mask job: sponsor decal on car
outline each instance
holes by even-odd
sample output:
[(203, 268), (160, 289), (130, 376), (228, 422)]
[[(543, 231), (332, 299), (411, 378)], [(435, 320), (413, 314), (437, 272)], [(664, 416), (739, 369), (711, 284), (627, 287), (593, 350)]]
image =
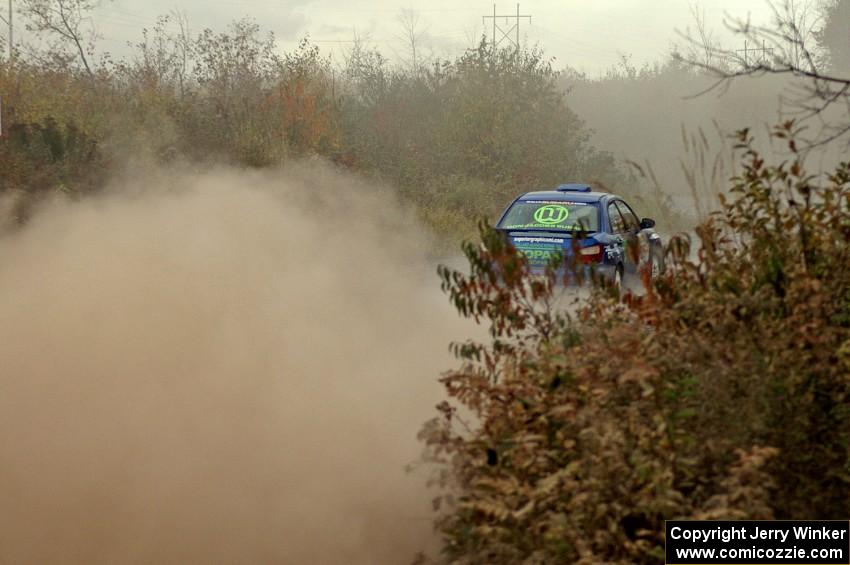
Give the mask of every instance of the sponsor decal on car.
[(562, 223), (569, 217), (569, 209), (563, 205), (550, 204), (539, 207), (535, 212), (533, 216), (535, 221), (542, 225), (557, 225)]
[(525, 255), (531, 265), (536, 266), (546, 265), (557, 253), (563, 252), (564, 239), (560, 238), (521, 236), (512, 239), (513, 245), (517, 250)]
[(560, 245), (564, 245), (563, 244), (565, 240), (561, 238), (538, 237), (523, 236), (519, 237), (515, 237), (513, 240), (515, 244), (526, 243), (552, 243)]

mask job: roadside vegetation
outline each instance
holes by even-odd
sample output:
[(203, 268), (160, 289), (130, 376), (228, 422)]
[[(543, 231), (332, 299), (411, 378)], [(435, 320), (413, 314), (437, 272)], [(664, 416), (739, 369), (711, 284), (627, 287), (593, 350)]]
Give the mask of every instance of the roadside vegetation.
[(356, 42), (342, 64), (333, 64), (306, 38), (294, 52), (279, 54), (274, 37), (249, 20), (236, 21), (226, 30), (189, 33), (187, 23), (176, 15), (161, 18), (154, 28), (145, 31), (131, 58), (117, 61), (85, 52), (86, 41), (68, 42), (64, 37), (81, 33), (73, 23), (58, 36), (39, 18), (39, 34), (60, 39), (48, 48), (18, 50), (13, 58), (0, 61), (4, 135), (0, 144), (0, 195), (14, 196), (13, 216), (22, 222), (35, 201), (56, 191), (79, 196), (100, 190), (111, 174), (133, 160), (213, 162), (245, 167), (272, 167), (316, 156), (395, 188), (405, 201), (415, 206), (426, 224), (452, 244), (473, 235), (479, 217), (493, 218), (518, 192), (581, 179), (624, 194), (658, 217), (674, 217), (665, 199), (609, 153), (590, 144), (590, 131), (572, 109), (558, 75), (540, 49), (493, 50), (485, 41), (451, 60), (433, 60), (413, 65), (391, 64), (380, 52)]
[(554, 280), (527, 282), (525, 259), (510, 248), (501, 234), (482, 226), (482, 245), (466, 245), (469, 273), (442, 269), (443, 285), (460, 313), (490, 325), (490, 341), (455, 345), (461, 365), (441, 379), (449, 399), (438, 407), (441, 415), (425, 426), (420, 434), (438, 471), (434, 481), (442, 487), (438, 525), (451, 563), (664, 563), (664, 519), (823, 519), (846, 515), (850, 507), (850, 380), (850, 163), (842, 164), (822, 182), (807, 173), (794, 139), (793, 122), (774, 132), (795, 157), (772, 164), (752, 148), (751, 134), (743, 130), (738, 137), (741, 167), (721, 208), (697, 228), (695, 257), (688, 236), (675, 237), (668, 250), (666, 275), (648, 282), (647, 295), (618, 297), (613, 289), (597, 289), (572, 317), (555, 307)]
[[(651, 281), (645, 272), (643, 295), (619, 294), (614, 288), (596, 288), (568, 314), (558, 303), (553, 269), (548, 278), (528, 279), (526, 258), (515, 253), (503, 235), (482, 224), (479, 244), (464, 245), (469, 270), (440, 269), (444, 288), (460, 314), (490, 326), (489, 340), (454, 344), (459, 366), (441, 378), (448, 398), (420, 434), (442, 495), (435, 500), (446, 558), (453, 563), (664, 563), (664, 519), (829, 519), (850, 513), (850, 242), (850, 164), (846, 157), (850, 84), (841, 52), (816, 51), (808, 41), (835, 29), (828, 18), (821, 31), (800, 25), (805, 20), (787, 3), (772, 27), (742, 27), (741, 33), (775, 49), (776, 58), (717, 65), (718, 57), (694, 62), (723, 85), (743, 79), (779, 84), (797, 119), (786, 119), (763, 139), (744, 128), (730, 139), (732, 175), (713, 180), (722, 184), (714, 210), (708, 210), (692, 234), (671, 237), (666, 250), (667, 272)], [(669, 68), (614, 80), (651, 82), (654, 76), (680, 74), (681, 68)], [(827, 16), (846, 12), (846, 0), (826, 4)], [(824, 171), (824, 151), (838, 153), (840, 161)], [(722, 54), (718, 47), (706, 45), (705, 55)]]
[[(775, 27), (742, 29), (756, 45), (775, 40), (776, 60), (734, 61), (702, 32), (702, 48), (642, 72), (626, 66), (599, 81), (557, 72), (540, 49), (493, 50), (484, 42), (452, 59), (395, 64), (363, 43), (355, 43), (341, 64), (334, 63), (306, 38), (295, 51), (280, 54), (273, 37), (248, 20), (192, 35), (179, 16), (165, 17), (136, 44), (133, 58), (119, 61), (91, 56), (86, 41), (62, 41), (77, 34), (72, 17), (57, 42), (0, 60), (4, 136), (0, 141), (0, 205), (15, 222), (25, 222), (36, 203), (57, 193), (80, 199), (104, 189), (109, 178), (134, 162), (226, 163), (245, 168), (279, 167), (300, 159), (319, 158), (392, 188), (452, 250), (463, 239), (469, 271), (440, 270), (443, 287), (460, 313), (490, 326), (489, 341), (456, 343), (459, 366), (441, 378), (448, 398), (420, 433), (439, 488), (437, 528), (443, 537), (445, 558), (457, 563), (662, 563), (665, 518), (782, 519), (839, 518), (850, 513), (850, 164), (841, 162), (821, 172), (818, 148), (835, 147), (850, 137), (850, 88), (844, 51), (818, 56), (805, 45), (812, 38), (828, 43), (840, 36), (829, 17), (821, 30), (803, 29), (793, 13)], [(695, 234), (669, 238), (666, 273), (647, 284), (645, 296), (620, 296), (612, 289), (598, 288), (569, 315), (557, 306), (553, 279), (528, 281), (525, 262), (487, 222), (521, 190), (583, 180), (620, 194), (672, 232), (687, 225), (648, 166), (633, 164), (598, 141), (572, 102), (578, 97), (605, 110), (624, 97), (655, 100), (666, 85), (768, 78), (770, 87), (786, 88), (779, 76), (803, 81), (790, 106), (800, 113), (762, 137), (745, 128), (731, 139), (728, 158), (712, 162), (705, 135), (647, 115), (629, 138), (645, 145), (657, 130), (676, 131), (687, 160), (675, 164), (700, 207)], [(56, 22), (33, 11), (33, 30), (56, 37)], [(846, 14), (847, 0), (828, 1), (826, 14)], [(669, 111), (663, 101), (655, 109), (662, 117)]]

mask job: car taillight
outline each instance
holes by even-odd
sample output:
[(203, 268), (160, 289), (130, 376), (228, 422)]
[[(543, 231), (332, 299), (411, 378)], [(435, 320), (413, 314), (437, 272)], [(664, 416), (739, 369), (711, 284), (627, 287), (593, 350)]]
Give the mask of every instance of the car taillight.
[(600, 245), (594, 245), (586, 247), (580, 249), (580, 254), (582, 257), (583, 262), (588, 263), (597, 262), (601, 262), (603, 257), (603, 247)]

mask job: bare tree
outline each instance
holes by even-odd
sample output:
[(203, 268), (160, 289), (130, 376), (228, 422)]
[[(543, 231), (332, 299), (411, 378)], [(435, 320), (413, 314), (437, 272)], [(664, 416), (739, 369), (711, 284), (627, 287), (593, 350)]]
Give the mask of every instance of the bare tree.
[(401, 27), (401, 32), (400, 39), (404, 42), (408, 53), (407, 57), (403, 57), (405, 64), (412, 70), (414, 74), (418, 75), (422, 64), (422, 49), (421, 45), (423, 38), (427, 36), (427, 29), (422, 22), (420, 16), (416, 11), (408, 9), (403, 9), (397, 17), (397, 21)]
[(808, 134), (801, 135), (800, 139), (811, 148), (842, 139), (850, 146), (850, 76), (829, 72), (823, 66), (823, 57), (819, 50), (817, 35), (824, 23), (810, 0), (784, 0), (780, 3), (768, 2), (772, 15), (771, 21), (762, 25), (753, 24), (750, 20), (733, 19), (726, 22), (727, 27), (746, 44), (744, 49), (727, 49), (715, 43), (710, 45), (701, 34), (689, 34), (686, 38), (692, 47), (702, 50), (705, 55), (696, 57), (693, 49), (678, 56), (681, 60), (708, 73), (718, 79), (709, 90), (728, 87), (731, 82), (741, 77), (772, 75), (785, 75), (792, 78), (782, 97), (786, 117), (795, 119), (803, 125), (813, 125)]
[[(93, 76), (93, 71), (89, 62), (89, 57), (93, 51), (94, 43), (97, 37), (88, 15), (98, 4), (98, 0), (23, 0), (20, 11), (29, 22), (26, 27), (28, 31), (39, 33), (45, 33), (58, 38), (60, 42), (69, 44), (88, 74)], [(89, 26), (89, 30), (84, 29), (85, 24)]]
[(183, 11), (175, 9), (172, 13), (172, 16), (177, 25), (177, 32), (170, 37), (175, 49), (177, 56), (177, 60), (176, 71), (181, 99), (185, 95), (185, 91), (187, 78), (190, 68), (190, 63), (193, 52), (193, 46), (188, 18), (187, 14)]
[(8, 9), (5, 17), (0, 13), (0, 23), (3, 23), (7, 28), (7, 32), (5, 40), (6, 46), (8, 49), (8, 57), (11, 62), (14, 55), (13, 20), (13, 9), (12, 0), (8, 0)]
[(177, 10), (173, 10), (170, 14), (159, 16), (151, 29), (146, 28), (142, 29), (142, 41), (130, 46), (135, 47), (133, 59), (134, 69), (155, 78), (159, 83), (172, 85), (181, 97), (185, 95), (194, 49), (188, 19), (185, 13)]
[(481, 23), (472, 23), (463, 26), (464, 44), (467, 49), (475, 49), (480, 43), (482, 37), (486, 35), (486, 31), (483, 27)]
[(774, 11), (776, 25), (784, 28), (786, 32), (792, 39), (788, 44), (787, 55), (794, 65), (799, 66), (805, 62), (798, 45), (804, 45), (814, 48), (816, 42), (815, 38), (818, 30), (821, 25), (821, 16), (817, 11), (815, 3), (810, 0), (787, 0), (780, 12)]
[(692, 37), (696, 40), (689, 43), (690, 49), (685, 57), (691, 60), (696, 60), (707, 67), (714, 63), (713, 56), (719, 45), (714, 38), (714, 34), (707, 24), (705, 10), (697, 2), (689, 3), (689, 8), (695, 26), (695, 30), (686, 29), (686, 33), (688, 37)]
[(360, 36), (355, 29), (351, 45), (343, 54), (343, 70), (344, 82), (350, 96), (357, 98), (368, 105), (376, 105), (383, 94), (390, 80), (391, 71), (388, 62), (382, 54), (369, 43), (369, 36)]

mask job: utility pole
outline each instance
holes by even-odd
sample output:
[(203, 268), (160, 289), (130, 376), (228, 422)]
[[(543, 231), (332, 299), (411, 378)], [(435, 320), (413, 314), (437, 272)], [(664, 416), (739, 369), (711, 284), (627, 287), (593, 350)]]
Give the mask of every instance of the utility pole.
[[(518, 50), (520, 46), (520, 22), (525, 19), (531, 22), (531, 15), (522, 15), (520, 12), (520, 4), (516, 5), (516, 15), (501, 15), (497, 14), (496, 4), (493, 4), (493, 16), (483, 16), (483, 20), (486, 25), (486, 19), (492, 19), (492, 25), (493, 29), (492, 36), (492, 44), (494, 51), (502, 42), (506, 40), (513, 44)], [(505, 28), (500, 27), (497, 20), (501, 18), (505, 19)], [(510, 20), (515, 20), (515, 24), (508, 29), (507, 26)], [(511, 35), (515, 30), (515, 40)], [(501, 33), (497, 40), (497, 32)]]

